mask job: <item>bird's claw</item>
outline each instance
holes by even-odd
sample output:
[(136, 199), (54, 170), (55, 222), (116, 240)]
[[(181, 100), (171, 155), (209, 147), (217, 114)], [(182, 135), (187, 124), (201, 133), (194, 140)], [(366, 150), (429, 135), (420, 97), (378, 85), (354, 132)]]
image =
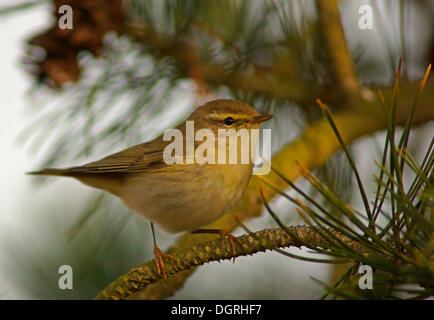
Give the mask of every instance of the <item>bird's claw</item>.
[(168, 254), (164, 253), (156, 246), (154, 246), (154, 251), (155, 262), (158, 274), (161, 275), (164, 280), (168, 279), (167, 278), (165, 266), (163, 259), (164, 258), (167, 260), (172, 260), (170, 261), (176, 262), (176, 259), (172, 256)]
[(220, 236), (222, 244), (222, 248), (224, 249), (224, 245), (225, 237), (229, 241), (232, 251), (234, 257), (233, 258), (233, 264), (235, 261), (235, 256), (236, 254), (235, 247), (234, 243), (240, 244), (239, 240), (229, 232), (224, 230), (220, 230)]

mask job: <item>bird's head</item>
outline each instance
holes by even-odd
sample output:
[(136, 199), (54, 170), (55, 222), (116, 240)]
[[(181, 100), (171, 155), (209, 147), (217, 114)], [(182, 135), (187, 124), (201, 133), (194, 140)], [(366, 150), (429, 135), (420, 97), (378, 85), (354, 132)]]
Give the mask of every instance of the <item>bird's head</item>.
[(267, 114), (261, 114), (249, 105), (238, 100), (226, 99), (218, 99), (206, 103), (195, 110), (187, 120), (193, 120), (196, 130), (204, 128), (207, 128), (215, 131), (219, 129), (232, 129), (237, 130), (245, 128), (245, 129), (260, 128), (261, 123), (272, 118), (274, 116)]

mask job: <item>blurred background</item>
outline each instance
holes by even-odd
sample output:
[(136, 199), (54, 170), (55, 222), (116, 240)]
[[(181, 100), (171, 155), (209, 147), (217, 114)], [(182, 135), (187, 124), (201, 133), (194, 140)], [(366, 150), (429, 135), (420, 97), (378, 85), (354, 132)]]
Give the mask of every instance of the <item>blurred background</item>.
[[(247, 102), (260, 111), (274, 113), (276, 117), (266, 126), (272, 129), (272, 149), (274, 153), (301, 135), (308, 126), (321, 116), (314, 102), (320, 96), (337, 112), (346, 108), (328, 52), (326, 31), (322, 30), (316, 1), (254, 1), (230, 0), (208, 1), (148, 1), (142, 0), (78, 1), (29, 1), (3, 0), (0, 5), (0, 36), (2, 40), (0, 90), (2, 113), (0, 131), (2, 176), (0, 180), (0, 299), (91, 299), (109, 283), (135, 266), (153, 258), (149, 224), (124, 208), (118, 199), (87, 187), (71, 179), (40, 178), (26, 177), (25, 172), (49, 166), (66, 167), (94, 160), (157, 136), (186, 117), (196, 106), (214, 98), (236, 98)], [(350, 57), (362, 92), (368, 99), (376, 94), (376, 88), (392, 86), (399, 58), (403, 59), (403, 80), (410, 86), (422, 77), (427, 65), (434, 61), (434, 0), (403, 1), (343, 1), (339, 3), (340, 17)], [(333, 277), (333, 266), (299, 261), (271, 252), (236, 259), (235, 265), (227, 261), (201, 266), (172, 298), (181, 299), (317, 299), (324, 290), (311, 277), (327, 282)], [(362, 207), (346, 160), (339, 151), (314, 172), (355, 208)], [(375, 162), (385, 138), (384, 131), (371, 132), (351, 144), (351, 148), (365, 184), (369, 187), (376, 171)], [(417, 160), (422, 157), (432, 139), (434, 128), (433, 119), (428, 117), (413, 130), (409, 149)], [(292, 204), (276, 196), (271, 205), (287, 224), (301, 224)], [(60, 30), (58, 9), (64, 3), (73, 8), (73, 30)], [(69, 265), (73, 268), (74, 290), (59, 290), (60, 265)], [(276, 225), (267, 214), (244, 221), (251, 230), (260, 230)], [(365, 11), (359, 11), (364, 4), (372, 8), (372, 28), (362, 28), (360, 22)], [(168, 248), (178, 237), (158, 232), (158, 244), (163, 249)], [(309, 185), (300, 180), (297, 185), (309, 191)], [(243, 234), (243, 229), (235, 229), (234, 234)], [(300, 254), (299, 248), (289, 252)], [(426, 90), (432, 90), (432, 81)]]

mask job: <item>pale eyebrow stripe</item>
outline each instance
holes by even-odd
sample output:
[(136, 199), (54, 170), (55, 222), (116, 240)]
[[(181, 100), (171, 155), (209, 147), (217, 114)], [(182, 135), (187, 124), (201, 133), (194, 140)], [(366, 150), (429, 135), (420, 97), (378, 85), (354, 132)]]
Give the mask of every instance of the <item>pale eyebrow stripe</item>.
[(241, 114), (220, 113), (219, 114), (215, 113), (210, 113), (212, 114), (207, 114), (205, 117), (210, 120), (222, 120), (228, 117), (232, 117), (234, 120), (239, 119), (246, 119), (246, 116)]

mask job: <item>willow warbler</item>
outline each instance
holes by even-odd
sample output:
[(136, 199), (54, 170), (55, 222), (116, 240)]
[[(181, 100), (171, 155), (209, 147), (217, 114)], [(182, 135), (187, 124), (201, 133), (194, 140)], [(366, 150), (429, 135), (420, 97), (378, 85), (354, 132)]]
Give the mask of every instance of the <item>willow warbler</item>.
[[(155, 223), (168, 232), (174, 233), (185, 231), (208, 232), (204, 229), (196, 230), (214, 221), (232, 209), (241, 197), (252, 174), (253, 160), (250, 156), (247, 164), (240, 161), (233, 163), (200, 163), (195, 157), (191, 158), (201, 147), (201, 141), (194, 140), (193, 145), (188, 146), (188, 136), (194, 135), (202, 129), (207, 129), (217, 137), (221, 136), (222, 129), (235, 129), (231, 132), (237, 132), (241, 129), (245, 129), (249, 132), (260, 127), (261, 122), (270, 119), (272, 115), (262, 115), (246, 103), (229, 99), (218, 99), (207, 103), (199, 107), (182, 123), (175, 128), (182, 134), (182, 154), (178, 160), (168, 165), (167, 150), (173, 142), (168, 140), (162, 135), (151, 141), (136, 145), (94, 162), (65, 169), (46, 168), (29, 174), (72, 177), (92, 187), (101, 189), (121, 198), (127, 207), (150, 220), (154, 238), (154, 251), (158, 272), (166, 278), (162, 257), (171, 258), (167, 255), (162, 253), (156, 245), (153, 224)], [(204, 157), (212, 150), (217, 158), (221, 141), (216, 137), (217, 143), (205, 152)], [(227, 155), (230, 151), (229, 143), (224, 139), (225, 146), (223, 150), (226, 154), (223, 158), (228, 159)], [(188, 122), (194, 124), (194, 132), (188, 133)], [(241, 153), (241, 143), (237, 143), (236, 152)], [(257, 141), (251, 138), (254, 149)], [(217, 233), (217, 230), (207, 230), (212, 233)], [(219, 231), (221, 236), (225, 231)]]

